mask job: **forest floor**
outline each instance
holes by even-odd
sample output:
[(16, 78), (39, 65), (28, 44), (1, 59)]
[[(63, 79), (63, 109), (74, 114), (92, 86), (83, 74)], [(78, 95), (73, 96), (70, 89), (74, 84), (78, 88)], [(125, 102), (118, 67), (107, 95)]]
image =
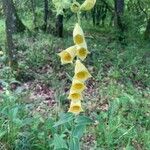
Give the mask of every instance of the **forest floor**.
[[(88, 48), (91, 53), (85, 62), (84, 62), (89, 69), (93, 77), (87, 82), (87, 88), (83, 103), (84, 113), (94, 119), (97, 124), (88, 128), (83, 138), (82, 139), (81, 146), (83, 150), (117, 149), (138, 150), (146, 150), (150, 149), (150, 112), (149, 106), (150, 92), (149, 85), (150, 85), (149, 72), (150, 68), (149, 63), (149, 55), (150, 44), (143, 41), (134, 39), (127, 41), (128, 45), (121, 46), (116, 40), (112, 34), (101, 31), (87, 29), (85, 36), (87, 40)], [(18, 53), (19, 68), (17, 72), (12, 72), (10, 68), (5, 65), (5, 55), (0, 55), (0, 95), (6, 94), (6, 91), (15, 98), (19, 105), (20, 105), (27, 109), (23, 111), (21, 115), (24, 119), (32, 117), (32, 119), (39, 125), (28, 132), (33, 132), (31, 137), (34, 136), (36, 130), (38, 130), (37, 141), (33, 141), (37, 144), (41, 140), (41, 146), (42, 144), (41, 134), (43, 134), (42, 130), (45, 125), (40, 124), (50, 117), (57, 119), (60, 113), (67, 112), (69, 105), (67, 98), (71, 82), (71, 78), (73, 75), (73, 66), (68, 65), (64, 66), (61, 65), (57, 53), (73, 44), (71, 30), (67, 31), (70, 35), (65, 34), (65, 38), (61, 39), (57, 38), (49, 34), (46, 34), (41, 31), (32, 34), (30, 33), (20, 34), (15, 36), (15, 43)], [(12, 139), (7, 138), (7, 142), (1, 129), (0, 130), (0, 143), (9, 147), (8, 141), (13, 143), (15, 145)], [(1, 37), (0, 48), (4, 51), (4, 37)], [(1, 105), (0, 109), (4, 111), (4, 102), (0, 100)], [(25, 132), (25, 130), (19, 128), (14, 132)], [(1, 27), (0, 28), (0, 32), (4, 34), (4, 32)], [(15, 134), (16, 141), (19, 136)], [(40, 147), (33, 145), (34, 148)], [(23, 141), (31, 145), (27, 141)], [(20, 146), (18, 150), (22, 150)], [(37, 123), (37, 118), (40, 121)], [(2, 123), (0, 120), (0, 127)]]

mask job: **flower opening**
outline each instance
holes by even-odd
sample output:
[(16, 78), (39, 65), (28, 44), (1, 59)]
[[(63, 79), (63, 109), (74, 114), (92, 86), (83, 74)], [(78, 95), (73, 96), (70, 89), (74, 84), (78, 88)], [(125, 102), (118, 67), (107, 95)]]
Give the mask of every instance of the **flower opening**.
[(80, 100), (83, 99), (82, 96), (83, 95), (79, 92), (74, 91), (70, 90), (70, 93), (68, 99), (70, 99), (74, 101)]
[(78, 34), (74, 37), (74, 42), (77, 44), (82, 44), (84, 40), (83, 36)]
[(75, 113), (76, 114), (82, 112), (83, 110), (81, 106), (81, 101), (76, 101), (78, 102), (71, 101), (70, 108), (69, 107), (69, 112)]
[(75, 27), (73, 31), (73, 39), (75, 44), (80, 44), (84, 43), (85, 39), (84, 38), (84, 34), (82, 29), (78, 23), (75, 25)]
[(76, 54), (76, 46), (72, 46), (72, 47), (67, 48), (69, 49), (64, 50), (58, 54), (61, 58), (61, 63), (63, 64), (72, 63), (73, 60)]
[(84, 83), (78, 80), (76, 80), (74, 79), (72, 84), (71, 89), (72, 90), (76, 92), (82, 92), (85, 88), (85, 87)]
[(73, 13), (77, 13), (80, 9), (80, 4), (78, 2), (74, 2), (71, 6), (71, 10)]
[(84, 81), (91, 77), (90, 73), (89, 72), (85, 66), (78, 60), (76, 62), (75, 70), (75, 74), (74, 78), (80, 81)]

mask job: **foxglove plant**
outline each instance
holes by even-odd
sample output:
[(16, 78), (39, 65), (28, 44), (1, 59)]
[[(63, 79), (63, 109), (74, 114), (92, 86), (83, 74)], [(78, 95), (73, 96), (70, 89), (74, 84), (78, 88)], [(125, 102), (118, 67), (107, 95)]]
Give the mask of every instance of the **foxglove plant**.
[(85, 38), (84, 33), (81, 27), (80, 22), (80, 15), (81, 11), (85, 11), (90, 10), (94, 7), (96, 0), (87, 0), (81, 5), (75, 0), (71, 6), (71, 10), (72, 12), (77, 14), (78, 19), (78, 23), (76, 23), (73, 32), (73, 39), (74, 45), (64, 50), (57, 55), (59, 55), (61, 59), (61, 63), (64, 64), (73, 63), (73, 61), (76, 57), (75, 66), (74, 76), (72, 82), (72, 83), (69, 94), (68, 99), (71, 100), (70, 105), (69, 112), (71, 112), (75, 114), (78, 114), (83, 111), (81, 104), (81, 100), (83, 100), (83, 92), (86, 87), (85, 83), (91, 76), (91, 75), (88, 70), (81, 61), (83, 61), (87, 56), (90, 52), (88, 51), (87, 44)]

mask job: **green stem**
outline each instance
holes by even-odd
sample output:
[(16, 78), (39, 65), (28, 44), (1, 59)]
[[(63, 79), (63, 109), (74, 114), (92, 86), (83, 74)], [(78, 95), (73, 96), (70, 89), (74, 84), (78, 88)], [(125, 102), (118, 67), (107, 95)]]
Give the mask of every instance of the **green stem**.
[(80, 26), (81, 22), (80, 15), (80, 10), (77, 14), (78, 23)]

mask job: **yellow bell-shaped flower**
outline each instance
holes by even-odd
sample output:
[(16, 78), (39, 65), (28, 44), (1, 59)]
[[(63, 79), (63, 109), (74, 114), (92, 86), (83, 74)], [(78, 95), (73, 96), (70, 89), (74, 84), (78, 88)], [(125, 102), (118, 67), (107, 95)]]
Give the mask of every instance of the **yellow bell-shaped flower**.
[(80, 44), (84, 43), (85, 39), (84, 38), (84, 34), (82, 29), (78, 23), (77, 22), (73, 31), (73, 39), (75, 44)]
[(79, 81), (80, 80), (73, 79), (71, 87), (71, 91), (74, 91), (75, 93), (79, 93), (83, 91), (86, 87), (83, 82)]
[(75, 72), (74, 79), (76, 79), (80, 81), (84, 81), (91, 77), (91, 75), (85, 66), (78, 60), (76, 62), (75, 68)]
[(72, 9), (70, 10), (74, 13), (77, 13), (80, 9), (80, 4), (77, 2), (73, 2), (73, 3), (70, 8)]
[(61, 63), (63, 64), (72, 63), (74, 58), (76, 55), (76, 46), (72, 46), (70, 47), (65, 50), (64, 50), (57, 55), (59, 55), (61, 59)]
[(85, 0), (83, 4), (82, 4), (80, 9), (86, 11), (91, 10), (94, 6), (96, 2), (96, 0)]
[(77, 92), (74, 90), (70, 89), (70, 93), (69, 94), (68, 99), (70, 99), (74, 101), (82, 100), (83, 99), (82, 94), (81, 92)]
[(81, 104), (81, 101), (71, 101), (70, 108), (69, 107), (69, 112), (71, 112), (77, 114), (83, 111)]
[(79, 45), (77, 45), (77, 56), (83, 61), (87, 56), (90, 52), (87, 50), (87, 45), (85, 41), (83, 44)]

